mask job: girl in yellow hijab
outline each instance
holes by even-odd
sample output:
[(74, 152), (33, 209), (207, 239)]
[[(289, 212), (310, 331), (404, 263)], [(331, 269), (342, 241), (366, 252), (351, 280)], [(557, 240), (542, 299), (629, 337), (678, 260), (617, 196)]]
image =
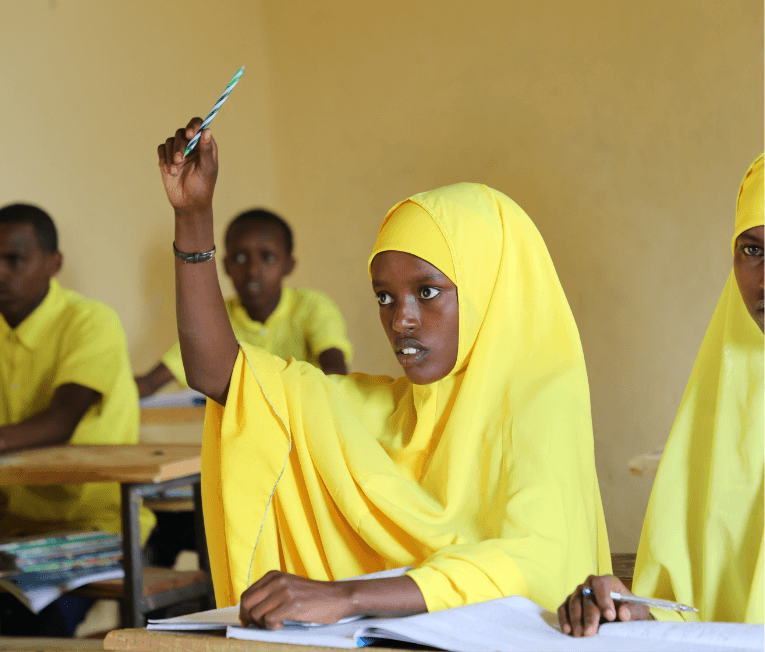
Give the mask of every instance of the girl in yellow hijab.
[[(763, 155), (749, 169), (740, 187), (736, 209), (736, 225), (733, 240), (734, 265), (703, 342), (684, 395), (655, 480), (639, 544), (633, 587), (636, 594), (671, 600), (696, 607), (699, 613), (683, 612), (685, 620), (763, 623), (763, 418)], [(582, 598), (580, 586), (558, 610), (564, 630), (576, 635), (594, 635), (601, 619), (635, 620), (650, 617), (646, 608), (612, 602), (607, 592), (627, 590), (613, 577), (589, 578), (585, 584), (594, 588), (596, 600)], [(681, 619), (680, 613), (655, 609), (650, 612), (657, 619)]]
[[(370, 258), (369, 267), (384, 329), (406, 374), (398, 379), (360, 374), (328, 377), (307, 363), (280, 359), (249, 344), (211, 357), (210, 362), (235, 354), (227, 390), (208, 403), (203, 449), (203, 494), (206, 531), (218, 607), (240, 603), (242, 621), (277, 629), (285, 619), (330, 622), (350, 615), (399, 615), (442, 609), (510, 595), (522, 595), (548, 608), (556, 606), (584, 573), (610, 572), (610, 559), (595, 469), (587, 376), (576, 325), (542, 238), (523, 210), (503, 194), (481, 185), (464, 183), (417, 195), (394, 207), (387, 215)], [(209, 135), (200, 141), (201, 156), (182, 172), (178, 156), (200, 124), (195, 121), (159, 148), (160, 166), (177, 217), (176, 236), (199, 248), (210, 243), (188, 235), (209, 228), (205, 212), (194, 207), (211, 199), (218, 154)], [(189, 332), (199, 333), (219, 305), (204, 294), (212, 285), (214, 267), (178, 264), (179, 332), (186, 370), (207, 364)], [(345, 582), (330, 581), (406, 566), (414, 567), (401, 577)]]

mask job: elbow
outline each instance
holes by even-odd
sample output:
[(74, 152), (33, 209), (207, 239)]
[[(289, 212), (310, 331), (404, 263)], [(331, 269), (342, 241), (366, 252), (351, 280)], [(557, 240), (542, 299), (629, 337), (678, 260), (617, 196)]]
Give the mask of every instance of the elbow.
[(209, 397), (208, 390), (206, 383), (201, 379), (194, 376), (186, 372), (186, 380), (189, 388), (201, 393)]
[(199, 392), (221, 405), (225, 405), (229, 382), (227, 379), (224, 383), (208, 377), (201, 377), (197, 375), (187, 373), (186, 379), (189, 387), (194, 390)]

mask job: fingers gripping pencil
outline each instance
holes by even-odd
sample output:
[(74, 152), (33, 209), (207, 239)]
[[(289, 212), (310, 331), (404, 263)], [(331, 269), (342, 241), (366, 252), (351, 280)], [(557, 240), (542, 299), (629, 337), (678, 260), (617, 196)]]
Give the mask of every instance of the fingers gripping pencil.
[(238, 82), (242, 75), (244, 70), (244, 65), (237, 72), (226, 88), (221, 96), (200, 126), (199, 130), (192, 140), (188, 144), (184, 153), (184, 158), (192, 151), (197, 144), (201, 136), (203, 130), (206, 129), (217, 113), (222, 105)]

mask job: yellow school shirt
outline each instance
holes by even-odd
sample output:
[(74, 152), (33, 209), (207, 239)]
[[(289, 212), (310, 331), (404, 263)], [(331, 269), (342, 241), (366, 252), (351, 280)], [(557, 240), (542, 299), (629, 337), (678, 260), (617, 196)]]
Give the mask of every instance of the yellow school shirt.
[[(47, 409), (57, 388), (72, 383), (87, 387), (100, 393), (101, 397), (85, 414), (69, 440), (69, 444), (136, 444), (138, 440), (139, 411), (137, 389), (132, 377), (124, 332), (118, 316), (110, 307), (61, 287), (56, 280), (52, 280), (44, 301), (14, 330), (0, 317), (0, 426), (20, 423)], [(116, 482), (36, 486), (0, 486), (0, 515), (23, 520), (25, 530), (32, 532), (49, 530), (53, 526), (81, 529), (100, 529), (111, 532), (121, 531), (120, 488)], [(153, 513), (142, 507), (141, 520), (142, 541), (146, 539), (155, 522)]]
[[(258, 346), (283, 359), (293, 358), (309, 362), (320, 369), (319, 355), (332, 347), (343, 351), (346, 363), (351, 363), (352, 347), (347, 337), (345, 322), (336, 304), (325, 294), (316, 290), (304, 288), (283, 288), (280, 302), (264, 324), (250, 319), (238, 296), (225, 300), (226, 307), (236, 338), (240, 342)], [(187, 386), (180, 350), (180, 346), (177, 342), (161, 360), (181, 385)]]

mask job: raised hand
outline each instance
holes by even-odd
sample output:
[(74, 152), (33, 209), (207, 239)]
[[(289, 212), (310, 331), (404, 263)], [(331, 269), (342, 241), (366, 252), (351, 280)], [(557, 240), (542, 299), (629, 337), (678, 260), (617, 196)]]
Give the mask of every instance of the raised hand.
[[(649, 607), (632, 603), (616, 602), (609, 595), (613, 591), (626, 595), (632, 595), (620, 580), (612, 575), (595, 576), (591, 575), (559, 606), (557, 613), (563, 633), (576, 637), (596, 635), (601, 622), (646, 620), (651, 618)], [(593, 595), (584, 595), (582, 589), (586, 586), (593, 590)]]
[[(215, 263), (209, 258), (201, 262), (188, 264), (177, 258), (175, 262), (176, 274), (176, 318), (182, 358), (189, 386), (199, 391), (220, 404), (225, 404), (231, 374), (239, 351), (222, 296)], [(195, 118), (157, 148), (159, 165), (168, 198), (175, 211), (175, 229), (174, 246), (176, 250), (188, 254), (213, 252), (215, 248), (212, 202), (218, 170), (218, 157), (217, 148), (209, 130), (205, 130), (196, 148), (184, 159), (183, 154), (188, 143), (198, 131), (202, 122), (201, 118)], [(168, 256), (172, 254), (167, 242)]]
[(158, 146), (159, 165), (168, 199), (178, 215), (194, 213), (201, 215), (210, 212), (215, 184), (218, 172), (218, 153), (216, 144), (209, 130), (205, 129), (196, 148), (184, 159), (183, 154), (188, 143), (198, 131), (202, 122), (202, 118), (196, 117), (191, 120), (185, 129), (178, 129), (174, 135)]

